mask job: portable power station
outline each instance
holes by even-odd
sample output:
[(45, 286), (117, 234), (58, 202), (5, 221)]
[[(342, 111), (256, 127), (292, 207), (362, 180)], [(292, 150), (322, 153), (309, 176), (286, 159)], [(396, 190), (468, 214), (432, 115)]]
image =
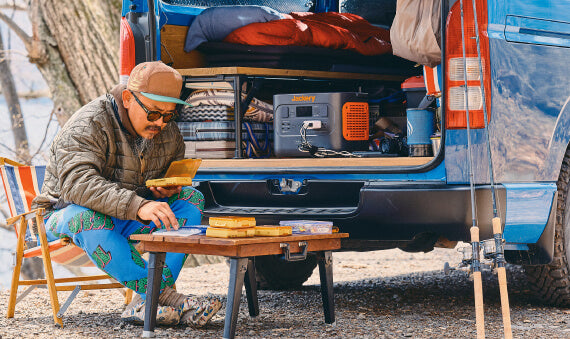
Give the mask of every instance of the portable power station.
[(301, 145), (305, 146), (309, 145), (336, 152), (346, 151), (350, 152), (368, 150), (369, 128), (369, 110), (366, 93), (348, 92), (337, 92), (335, 93), (318, 93), (282, 94), (274, 95), (274, 152), (277, 157), (309, 157), (313, 155), (309, 152), (299, 150)]

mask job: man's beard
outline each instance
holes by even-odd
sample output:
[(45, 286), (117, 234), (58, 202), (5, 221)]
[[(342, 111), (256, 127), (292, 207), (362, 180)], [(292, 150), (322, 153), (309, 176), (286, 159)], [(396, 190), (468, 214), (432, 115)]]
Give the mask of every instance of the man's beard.
[(140, 137), (138, 137), (135, 141), (135, 146), (137, 151), (140, 153), (144, 152), (153, 148), (154, 144), (154, 139), (148, 139)]

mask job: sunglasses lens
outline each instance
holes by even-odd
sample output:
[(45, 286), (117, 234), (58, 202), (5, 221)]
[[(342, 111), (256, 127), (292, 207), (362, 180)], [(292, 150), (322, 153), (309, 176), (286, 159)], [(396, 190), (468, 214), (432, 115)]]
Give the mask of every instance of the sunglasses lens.
[(164, 115), (163, 116), (163, 122), (167, 123), (173, 119), (174, 115), (175, 114), (166, 114)]
[(155, 111), (152, 111), (147, 114), (147, 120), (151, 122), (155, 121), (161, 118), (161, 114)]

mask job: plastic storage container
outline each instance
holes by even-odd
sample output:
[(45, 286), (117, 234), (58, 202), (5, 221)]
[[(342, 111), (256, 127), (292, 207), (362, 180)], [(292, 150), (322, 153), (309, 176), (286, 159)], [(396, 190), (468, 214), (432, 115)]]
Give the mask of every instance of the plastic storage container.
[(280, 221), (280, 226), (292, 226), (292, 234), (332, 234), (333, 223), (328, 221), (299, 220), (293, 220), (291, 221)]
[(147, 180), (145, 185), (148, 187), (154, 186), (158, 187), (171, 186), (188, 186), (192, 185), (192, 180), (196, 173), (201, 163), (202, 159), (182, 159), (184, 160), (175, 161), (171, 163), (166, 173), (164, 178)]
[(418, 107), (423, 99), (426, 95), (426, 90), (423, 76), (416, 76), (406, 79), (401, 85), (401, 87), (404, 92), (406, 99), (406, 108), (414, 108)]

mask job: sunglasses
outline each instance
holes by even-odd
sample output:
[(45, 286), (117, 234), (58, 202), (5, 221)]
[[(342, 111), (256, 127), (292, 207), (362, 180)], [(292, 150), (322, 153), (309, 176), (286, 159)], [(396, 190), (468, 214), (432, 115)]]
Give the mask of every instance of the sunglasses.
[(177, 116), (177, 112), (176, 110), (165, 113), (162, 113), (158, 111), (150, 110), (144, 105), (132, 91), (130, 91), (133, 96), (135, 100), (141, 107), (146, 112), (148, 121), (153, 122), (158, 120), (162, 117), (164, 123), (167, 123), (173, 119)]

